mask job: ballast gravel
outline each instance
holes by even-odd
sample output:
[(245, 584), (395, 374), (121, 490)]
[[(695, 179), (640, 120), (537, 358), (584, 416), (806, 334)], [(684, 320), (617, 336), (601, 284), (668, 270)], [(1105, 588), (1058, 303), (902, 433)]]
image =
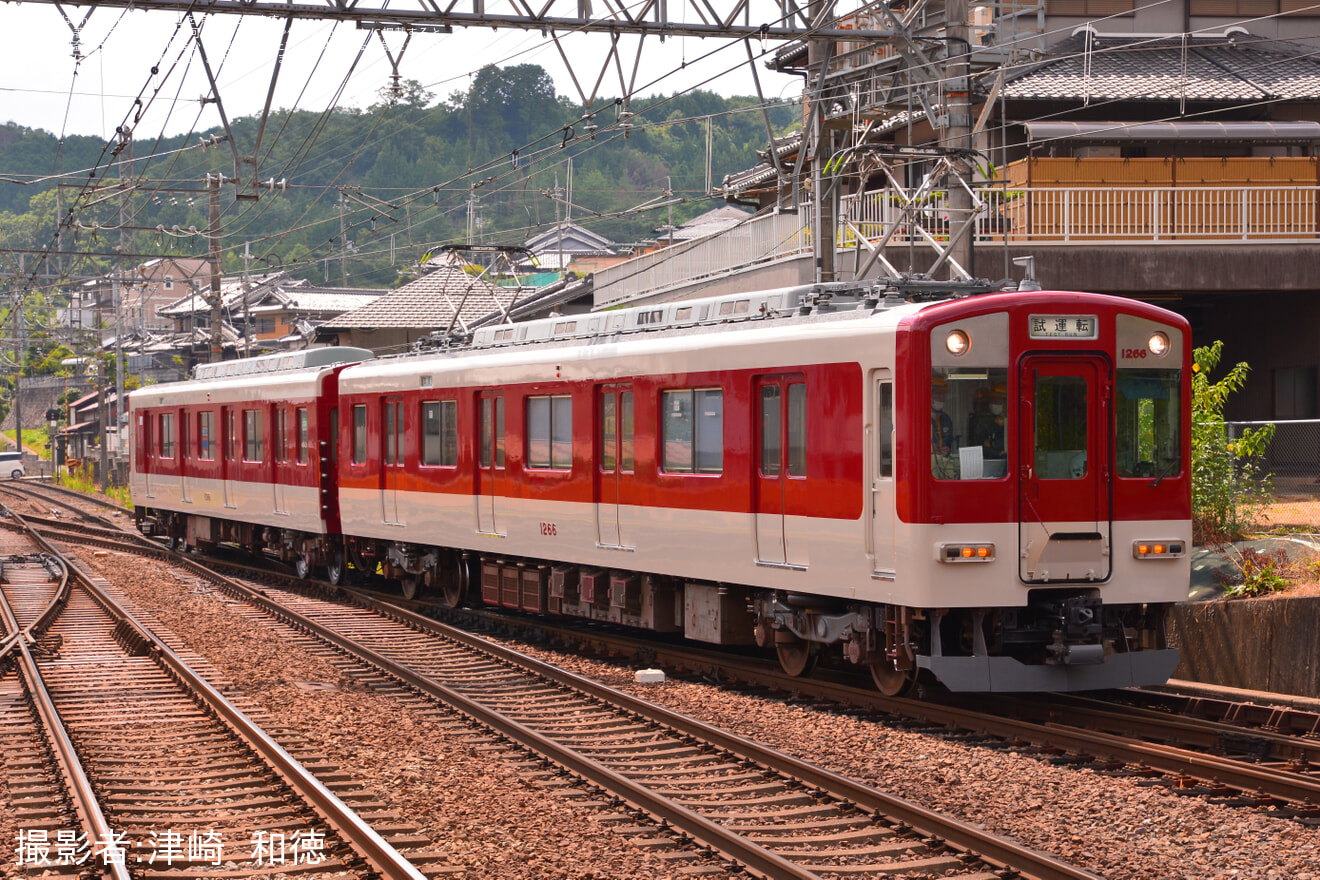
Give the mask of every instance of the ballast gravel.
[[(745, 695), (700, 682), (669, 679), (661, 684), (637, 685), (633, 668), (519, 645), (544, 659), (936, 810), (954, 815), (1114, 880), (1204, 880), (1208, 878), (1277, 878), (1281, 880), (1320, 880), (1320, 831), (1261, 811), (1214, 804), (1200, 796), (1179, 796), (1156, 784), (1051, 764), (1040, 758), (968, 745), (862, 718), (763, 696)], [(505, 752), (474, 747), (475, 736), (438, 723), (346, 677), (327, 662), (290, 644), (283, 636), (239, 615), (217, 594), (191, 592), (159, 564), (115, 553), (86, 560), (257, 700), (270, 713), (375, 791), (380, 799), (423, 828), (452, 862), (456, 876), (518, 878), (680, 877), (681, 871), (613, 834), (594, 809), (575, 808), (571, 801), (520, 776)], [(331, 682), (337, 689), (307, 692), (297, 682)]]

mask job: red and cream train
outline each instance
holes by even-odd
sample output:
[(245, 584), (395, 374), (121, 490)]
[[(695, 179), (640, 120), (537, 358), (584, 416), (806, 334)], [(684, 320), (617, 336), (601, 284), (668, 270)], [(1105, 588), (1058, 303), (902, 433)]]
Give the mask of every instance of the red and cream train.
[(194, 380), (135, 391), (132, 496), (142, 526), (195, 546), (226, 542), (274, 550), (304, 573), (322, 565), (335, 583), (350, 570), (385, 573), (410, 595), (429, 590), (451, 605), (467, 599), (535, 612), (606, 620), (712, 643), (773, 645), (786, 669), (800, 675), (827, 649), (870, 669), (880, 689), (898, 694), (924, 669), (955, 691), (1074, 690), (1161, 682), (1178, 660), (1163, 635), (1167, 607), (1187, 596), (1190, 540), (1190, 332), (1184, 318), (1141, 302), (1073, 292), (1015, 292), (915, 303), (862, 286), (834, 284), (650, 306), (481, 329), (469, 345), (397, 357), (333, 348), (197, 367)]

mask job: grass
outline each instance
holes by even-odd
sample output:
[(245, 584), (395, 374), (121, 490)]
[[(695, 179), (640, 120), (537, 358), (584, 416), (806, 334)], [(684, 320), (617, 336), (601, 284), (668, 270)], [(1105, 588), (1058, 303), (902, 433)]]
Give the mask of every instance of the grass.
[[(44, 429), (23, 429), (23, 443), (26, 448), (35, 450), (40, 459), (50, 460), (49, 433)], [(7, 446), (12, 447), (14, 443), (15, 432), (13, 430), (3, 431)]]
[(81, 469), (56, 474), (55, 481), (66, 488), (92, 495), (100, 495), (131, 511), (132, 507), (129, 489), (125, 487), (108, 487), (107, 492), (102, 495), (99, 487), (93, 479), (90, 467), (85, 467)]

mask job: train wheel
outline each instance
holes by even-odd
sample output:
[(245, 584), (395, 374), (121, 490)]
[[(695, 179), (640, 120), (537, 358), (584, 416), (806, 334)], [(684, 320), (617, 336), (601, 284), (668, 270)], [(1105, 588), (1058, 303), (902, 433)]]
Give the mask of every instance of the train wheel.
[(345, 582), (346, 568), (344, 551), (340, 548), (331, 552), (326, 568), (328, 581), (333, 585), (340, 586)]
[(892, 663), (888, 659), (869, 664), (870, 671), (874, 682), (878, 690), (887, 697), (898, 697), (907, 694), (912, 688), (915, 682), (916, 670), (897, 670)]
[(809, 674), (815, 667), (818, 657), (818, 652), (814, 644), (805, 640), (794, 639), (793, 641), (777, 642), (775, 646), (779, 661), (784, 672), (790, 676), (797, 677)]
[(405, 599), (412, 600), (417, 598), (421, 591), (421, 582), (422, 576), (414, 574), (404, 574), (400, 579), (401, 586), (403, 595)]
[(294, 568), (296, 576), (300, 579), (307, 579), (311, 572), (311, 565), (306, 554), (298, 554), (294, 560)]

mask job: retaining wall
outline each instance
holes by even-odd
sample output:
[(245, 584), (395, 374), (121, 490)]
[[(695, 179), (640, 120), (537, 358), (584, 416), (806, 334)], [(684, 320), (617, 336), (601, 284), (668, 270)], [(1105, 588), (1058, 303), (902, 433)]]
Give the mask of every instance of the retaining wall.
[(1305, 596), (1181, 603), (1172, 613), (1171, 641), (1179, 647), (1182, 657), (1173, 677), (1223, 686), (1320, 698), (1320, 596)]

